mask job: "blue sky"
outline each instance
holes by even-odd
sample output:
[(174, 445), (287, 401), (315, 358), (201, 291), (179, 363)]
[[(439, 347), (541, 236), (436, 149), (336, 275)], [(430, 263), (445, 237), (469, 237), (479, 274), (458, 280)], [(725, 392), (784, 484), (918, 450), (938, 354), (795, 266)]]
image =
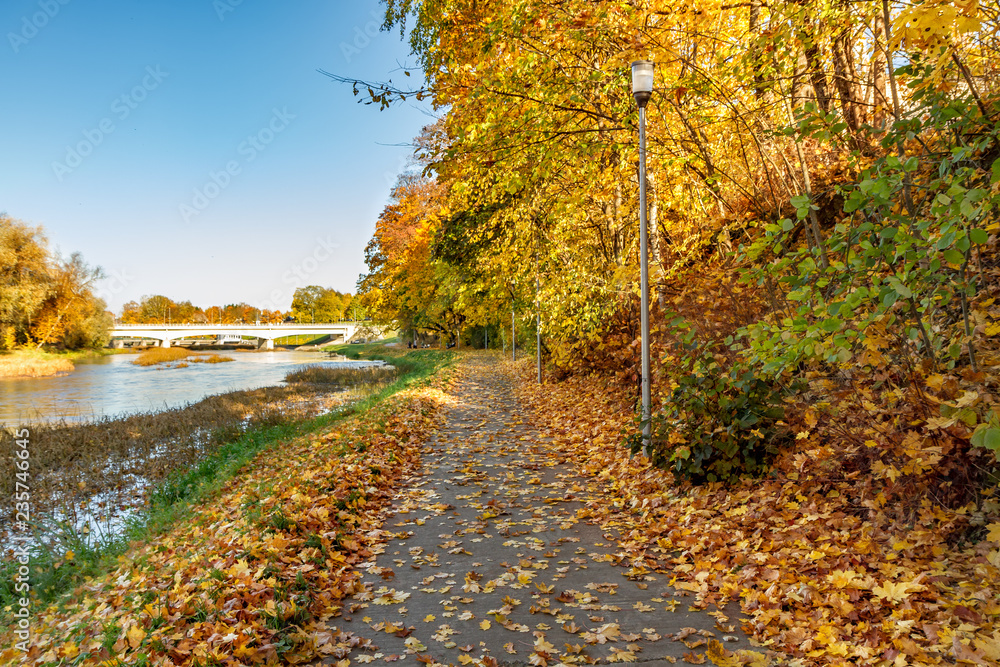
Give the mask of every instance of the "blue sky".
[(375, 0), (256, 0), (179, 0), (155, 2), (117, 0), (5, 0), (0, 7), (0, 75), (5, 92), (0, 118), (0, 212), (45, 228), (51, 246), (66, 254), (78, 251), (109, 274), (100, 291), (114, 311), (145, 294), (160, 294), (204, 306), (245, 301), (288, 309), (294, 287), (317, 284), (351, 292), (364, 269), (363, 252), (396, 175), (407, 166), (412, 138), (433, 119), (427, 106), (403, 105), (384, 111), (357, 103), (349, 87), (332, 82), (316, 69), (362, 78), (404, 80), (399, 64), (414, 62), (398, 32), (378, 33), (383, 7)]

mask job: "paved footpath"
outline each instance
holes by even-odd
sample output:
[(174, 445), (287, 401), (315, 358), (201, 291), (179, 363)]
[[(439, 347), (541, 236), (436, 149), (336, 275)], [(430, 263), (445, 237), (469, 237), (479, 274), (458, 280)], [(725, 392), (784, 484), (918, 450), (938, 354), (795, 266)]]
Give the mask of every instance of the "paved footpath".
[(666, 576), (631, 567), (618, 556), (614, 536), (576, 516), (588, 502), (606, 502), (587, 489), (595, 487), (568, 465), (554, 465), (544, 453), (548, 446), (519, 409), (508, 382), (488, 357), (466, 358), (445, 424), (425, 451), (423, 470), (405, 483), (386, 516), (386, 548), (364, 567), (364, 590), (345, 602), (344, 614), (329, 623), (356, 647), (347, 655), (328, 657), (327, 664), (430, 664), (543, 665), (607, 663), (654, 665), (702, 663), (709, 639), (721, 640), (729, 650), (750, 648), (732, 608), (725, 612), (690, 612), (691, 593), (670, 588)]

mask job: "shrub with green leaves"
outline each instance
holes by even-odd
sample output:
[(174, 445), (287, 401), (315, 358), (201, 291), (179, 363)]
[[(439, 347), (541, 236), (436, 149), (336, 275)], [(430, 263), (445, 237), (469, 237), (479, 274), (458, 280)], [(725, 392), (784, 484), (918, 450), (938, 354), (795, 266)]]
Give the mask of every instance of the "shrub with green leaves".
[[(831, 219), (824, 227), (809, 225), (824, 198), (802, 194), (789, 198), (797, 219), (785, 218), (764, 225), (764, 233), (740, 249), (742, 258), (749, 261), (742, 280), (766, 286), (772, 293), (773, 312), (769, 318), (745, 326), (741, 332), (748, 358), (768, 372), (779, 373), (806, 364), (867, 363), (858, 356), (867, 346), (884, 347), (883, 338), (892, 338), (893, 354), (951, 368), (966, 361), (976, 371), (974, 302), (989, 278), (984, 268), (984, 250), (1000, 227), (1000, 157), (1000, 127), (981, 113), (975, 95), (956, 96), (954, 90), (933, 85), (936, 73), (929, 65), (911, 64), (895, 72), (912, 80), (911, 107), (882, 132), (880, 142), (845, 155), (845, 173), (856, 174), (850, 181), (828, 187), (826, 212)], [(835, 148), (844, 143), (840, 116), (807, 103), (784, 133), (800, 142), (829, 140)]]
[[(665, 411), (654, 415), (651, 423), (652, 441), (650, 455), (654, 466), (671, 470), (678, 476), (696, 483), (733, 480), (748, 475), (752, 476), (764, 473), (786, 434), (777, 424), (784, 414), (782, 399), (786, 392), (776, 381), (760, 374), (740, 361), (725, 367), (714, 357), (712, 346), (700, 346), (690, 342), (682, 345), (690, 350), (683, 369), (672, 376), (676, 386), (669, 396)], [(630, 443), (634, 452), (641, 448), (641, 436), (633, 436)]]

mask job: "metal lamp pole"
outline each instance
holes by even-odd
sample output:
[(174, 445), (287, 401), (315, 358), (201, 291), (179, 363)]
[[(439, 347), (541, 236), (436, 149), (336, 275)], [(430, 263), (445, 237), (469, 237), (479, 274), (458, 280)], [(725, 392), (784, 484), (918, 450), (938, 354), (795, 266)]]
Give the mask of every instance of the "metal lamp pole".
[(516, 349), (515, 312), (514, 305), (512, 299), (512, 361), (516, 361)]
[(542, 364), (541, 347), (542, 341), (540, 311), (540, 280), (536, 272), (536, 346), (537, 368), (537, 380), (538, 384), (542, 384)]
[(645, 108), (652, 94), (653, 87), (654, 65), (652, 61), (639, 60), (632, 63), (632, 92), (639, 110), (639, 156), (640, 228), (641, 310), (641, 355), (643, 454), (649, 457), (651, 437), (651, 385), (649, 319), (649, 283), (648, 278), (646, 172), (646, 119)]

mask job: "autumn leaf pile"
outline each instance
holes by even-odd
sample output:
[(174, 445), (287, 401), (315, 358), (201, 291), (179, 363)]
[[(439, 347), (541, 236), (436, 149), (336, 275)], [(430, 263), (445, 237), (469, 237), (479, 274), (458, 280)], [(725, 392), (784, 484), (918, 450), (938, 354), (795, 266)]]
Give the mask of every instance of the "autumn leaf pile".
[[(848, 445), (806, 430), (777, 458), (771, 475), (726, 487), (678, 485), (669, 473), (651, 468), (641, 456), (630, 460), (621, 436), (634, 428), (634, 398), (605, 378), (576, 376), (559, 383), (535, 384), (533, 370), (521, 365), (509, 371), (520, 374), (519, 396), (534, 409), (537, 424), (553, 438), (552, 457), (573, 462), (603, 482), (608, 502), (592, 503), (580, 513), (618, 528), (624, 536), (620, 546), (633, 567), (671, 571), (677, 587), (696, 594), (698, 608), (738, 599), (748, 619), (743, 628), (764, 645), (812, 664), (950, 664), (956, 661), (995, 665), (1000, 657), (1000, 523), (984, 526), (981, 540), (955, 540), (956, 531), (976, 523), (975, 504), (948, 511), (930, 495), (913, 499), (906, 525), (885, 505), (899, 476), (917, 474), (932, 453), (911, 436), (898, 454), (916, 467), (891, 478), (864, 476), (836, 469), (838, 449)], [(800, 417), (816, 426), (816, 414)], [(865, 507), (851, 500), (864, 497)]]
[(181, 520), (174, 529), (127, 554), (113, 573), (82, 585), (62, 608), (32, 609), (32, 642), (28, 654), (20, 654), (6, 629), (0, 636), (3, 645), (2, 662), (28, 664), (133, 664), (147, 659), (160, 664), (256, 664), (281, 660), (294, 663), (311, 659), (334, 639), (323, 621), (339, 613), (340, 601), (358, 586), (354, 565), (370, 556), (369, 548), (378, 540), (379, 511), (400, 481), (415, 467), (424, 440), (437, 421), (437, 410), (446, 397), (437, 388), (404, 391), (365, 413), (310, 436), (301, 437), (260, 455), (212, 499)]

